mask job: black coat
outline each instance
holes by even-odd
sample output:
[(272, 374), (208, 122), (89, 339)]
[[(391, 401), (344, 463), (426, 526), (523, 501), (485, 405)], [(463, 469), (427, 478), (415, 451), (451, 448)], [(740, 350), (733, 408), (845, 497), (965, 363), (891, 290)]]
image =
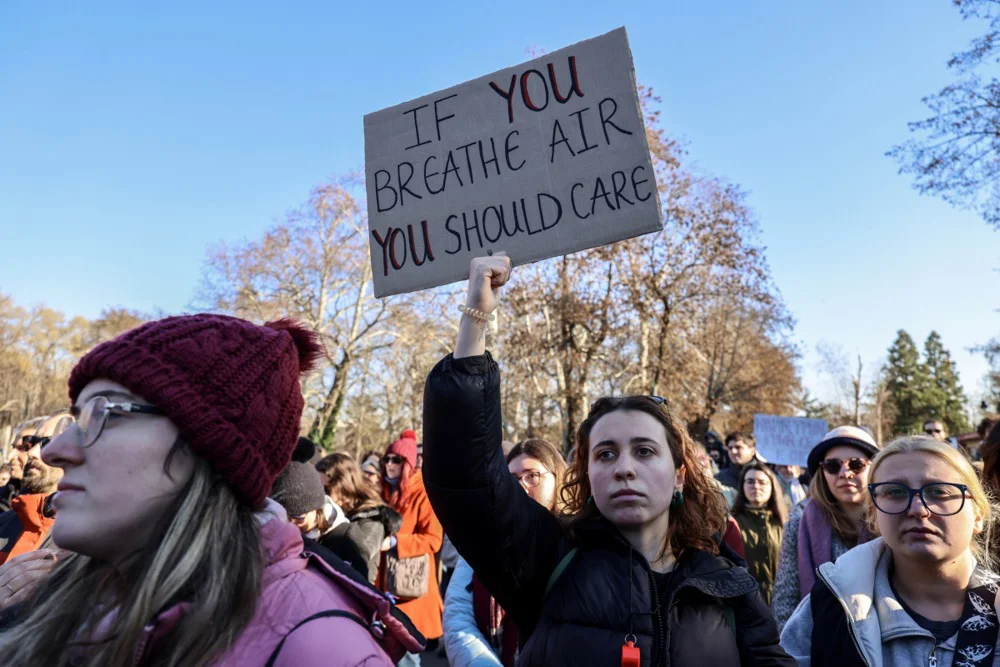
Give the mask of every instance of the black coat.
[[(495, 361), (488, 355), (458, 360), (448, 356), (437, 365), (428, 378), (424, 398), (424, 482), (431, 502), (448, 535), (498, 602), (519, 626), (522, 651), (519, 666), (621, 665), (621, 647), (630, 628), (636, 636), (644, 667), (672, 666), (795, 665), (778, 644), (777, 626), (747, 571), (723, 558), (695, 550), (683, 554), (667, 589), (661, 592), (643, 555), (635, 552), (608, 521), (601, 519), (577, 526), (576, 539), (568, 539), (559, 520), (527, 496), (509, 473), (501, 448), (500, 374)], [(545, 589), (558, 563), (574, 547), (579, 551), (546, 596)], [(728, 624), (728, 618), (735, 620), (735, 633)]]
[(7, 485), (0, 487), (0, 512), (12, 511), (11, 501), (19, 494), (23, 480), (11, 478)]
[[(350, 523), (343, 523), (321, 537), (320, 542), (365, 575), (370, 583), (374, 584), (377, 578), (381, 554), (381, 546), (385, 538), (398, 532), (402, 524), (402, 519), (398, 512), (387, 506), (381, 505), (375, 508), (360, 511), (348, 517)], [(357, 563), (354, 554), (359, 555), (364, 564)]]

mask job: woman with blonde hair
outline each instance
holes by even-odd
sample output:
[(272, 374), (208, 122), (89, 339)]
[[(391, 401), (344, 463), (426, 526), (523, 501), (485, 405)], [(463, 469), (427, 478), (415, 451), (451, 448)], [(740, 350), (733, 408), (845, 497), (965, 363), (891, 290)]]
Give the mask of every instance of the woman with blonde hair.
[(994, 509), (972, 465), (958, 450), (927, 436), (898, 438), (878, 454), (872, 463), (868, 488), (868, 517), (871, 528), (879, 537), (850, 551), (835, 562), (820, 565), (816, 584), (791, 617), (782, 634), (782, 646), (801, 663), (815, 667), (851, 665), (948, 665), (979, 667), (997, 664), (998, 617), (995, 609), (998, 579), (991, 569), (993, 556), (986, 547), (989, 531), (995, 519)]
[[(314, 334), (287, 320), (260, 326), (233, 317), (205, 314), (149, 322), (93, 349), (78, 362), (68, 381), (74, 423), (42, 449), (43, 461), (64, 471), (53, 504), (57, 512), (51, 534), (56, 544), (75, 553), (61, 558), (16, 616), (14, 626), (0, 634), (0, 654), (6, 667), (60, 666), (137, 667), (391, 664), (409, 650), (417, 650), (421, 643), (391, 611), (389, 600), (304, 550), (300, 531), (288, 521), (283, 507), (267, 497), (273, 482), (292, 457), (304, 405), (299, 378), (322, 352)], [(24, 581), (6, 578), (0, 598), (17, 594)], [(385, 634), (380, 643), (372, 631)]]
[(726, 524), (725, 501), (703, 473), (687, 473), (697, 465), (687, 427), (669, 412), (663, 399), (643, 396), (598, 399), (576, 433), (577, 455), (561, 492), (566, 516), (564, 522), (526, 494), (511, 473), (501, 448), (503, 434), (499, 367), (485, 348), (485, 330), (497, 305), (498, 291), (510, 276), (510, 259), (497, 255), (472, 260), (468, 292), (454, 353), (437, 364), (426, 381), (424, 397), (425, 488), (453, 543), (518, 628), (521, 667), (578, 665), (789, 665), (793, 663), (779, 647), (776, 625), (747, 570), (720, 556), (717, 537)]
[(816, 568), (825, 563), (834, 561), (856, 545), (872, 538), (864, 522), (865, 494), (871, 458), (879, 451), (875, 441), (866, 430), (853, 426), (841, 426), (830, 431), (811, 451), (808, 457), (808, 471), (811, 478), (808, 498), (793, 508), (783, 532), (778, 566), (772, 594), (772, 608), (780, 629), (814, 584)]

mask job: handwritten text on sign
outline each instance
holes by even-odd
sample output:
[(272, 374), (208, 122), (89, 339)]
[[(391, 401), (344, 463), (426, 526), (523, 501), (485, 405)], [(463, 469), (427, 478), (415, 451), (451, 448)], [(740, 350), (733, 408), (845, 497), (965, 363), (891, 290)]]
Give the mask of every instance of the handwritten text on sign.
[(660, 205), (637, 95), (632, 58), (624, 27), (610, 33), (461, 85), (365, 116), (366, 183), (372, 265), (377, 297), (437, 286), (466, 278), (470, 258), (505, 250), (517, 265), (603, 245), (662, 229)]
[(806, 467), (809, 453), (815, 445), (819, 443), (829, 430), (826, 420), (817, 419), (786, 417), (759, 414), (754, 416), (754, 434), (757, 449), (768, 462), (785, 465), (795, 465)]

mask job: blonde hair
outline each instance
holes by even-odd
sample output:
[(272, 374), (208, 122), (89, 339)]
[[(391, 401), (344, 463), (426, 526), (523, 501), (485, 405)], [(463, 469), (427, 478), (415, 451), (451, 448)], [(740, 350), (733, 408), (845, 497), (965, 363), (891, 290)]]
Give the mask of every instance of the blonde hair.
[(826, 481), (822, 470), (817, 470), (809, 483), (809, 494), (811, 502), (817, 503), (824, 511), (828, 519), (833, 532), (846, 547), (851, 548), (858, 545), (860, 540), (858, 523), (845, 512), (839, 501), (834, 495)]
[[(974, 536), (970, 546), (978, 564), (992, 571), (996, 563), (995, 557), (988, 549), (998, 514), (996, 501), (983, 486), (975, 469), (965, 456), (955, 448), (926, 436), (905, 436), (892, 441), (873, 460), (869, 477), (869, 483), (875, 483), (878, 470), (886, 459), (895, 455), (921, 452), (935, 456), (949, 465), (961, 478), (961, 483), (967, 487), (976, 516), (984, 521), (984, 530), (979, 534)], [(880, 534), (877, 519), (877, 511), (869, 495), (866, 504), (866, 515), (869, 527), (876, 536)]]
[[(63, 667), (69, 665), (69, 648), (74, 642), (92, 639), (85, 633), (93, 627), (107, 624), (106, 641), (90, 647), (82, 664), (106, 667), (125, 667), (134, 663), (137, 644), (145, 627), (160, 613), (181, 602), (191, 606), (176, 627), (158, 645), (157, 652), (142, 664), (157, 667), (203, 666), (225, 654), (252, 619), (258, 601), (264, 560), (258, 528), (252, 511), (238, 502), (229, 487), (199, 458), (193, 476), (158, 523), (150, 542), (123, 569), (76, 553), (55, 566), (13, 628), (0, 635), (0, 651), (4, 665), (16, 667), (42, 664)], [(177, 443), (164, 468), (169, 469), (170, 458), (184, 445)]]

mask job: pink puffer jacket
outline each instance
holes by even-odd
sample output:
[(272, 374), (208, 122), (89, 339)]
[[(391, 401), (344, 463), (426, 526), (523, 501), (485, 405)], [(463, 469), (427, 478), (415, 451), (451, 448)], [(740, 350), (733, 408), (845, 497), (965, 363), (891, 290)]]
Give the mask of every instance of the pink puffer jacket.
[[(231, 649), (212, 665), (219, 667), (263, 667), (284, 639), (273, 665), (277, 667), (324, 665), (333, 667), (378, 666), (391, 667), (406, 651), (420, 652), (422, 640), (410, 634), (404, 624), (390, 614), (390, 602), (379, 592), (363, 585), (338, 572), (316, 556), (303, 552), (303, 542), (298, 529), (287, 521), (281, 507), (267, 507), (275, 516), (261, 526), (262, 543), (269, 558), (269, 564), (264, 571), (261, 596), (254, 618)], [(137, 665), (142, 665), (156, 652), (164, 635), (184, 617), (185, 605), (179, 605), (162, 614), (147, 628), (147, 632), (137, 651)], [(331, 610), (346, 611), (361, 619), (365, 625), (345, 617), (325, 617), (299, 624), (315, 614)], [(375, 634), (382, 638), (381, 645), (375, 638)]]

